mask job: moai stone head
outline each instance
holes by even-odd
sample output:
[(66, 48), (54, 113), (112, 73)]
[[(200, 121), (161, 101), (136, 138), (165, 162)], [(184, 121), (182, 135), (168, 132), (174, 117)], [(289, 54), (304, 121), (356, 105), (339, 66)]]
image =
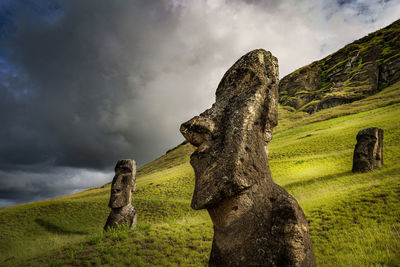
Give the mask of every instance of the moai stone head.
[(127, 205), (131, 203), (131, 195), (135, 188), (135, 182), (136, 164), (134, 160), (130, 159), (123, 159), (118, 161), (115, 167), (115, 175), (112, 182), (111, 189), (111, 194), (109, 204), (109, 208), (120, 208)]
[(195, 187), (191, 205), (195, 209), (211, 208), (222, 200), (233, 196), (255, 184), (261, 173), (266, 174), (263, 179), (270, 179), (267, 157), (267, 144), (271, 140), (273, 128), (277, 125), (278, 73), (278, 63), (276, 58), (269, 52), (259, 49), (250, 52), (239, 59), (224, 75), (216, 91), (216, 101), (211, 108), (181, 125), (180, 131), (189, 142), (198, 148), (191, 156), (191, 163), (195, 172)]
[(383, 164), (383, 130), (375, 127), (371, 127), (366, 129), (360, 130), (356, 137), (357, 141), (354, 152), (353, 159), (353, 172), (366, 172), (381, 168)]

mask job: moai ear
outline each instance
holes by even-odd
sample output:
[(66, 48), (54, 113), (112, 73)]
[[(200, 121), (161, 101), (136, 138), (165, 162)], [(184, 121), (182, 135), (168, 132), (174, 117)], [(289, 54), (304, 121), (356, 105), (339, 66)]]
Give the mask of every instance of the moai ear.
[(278, 123), (278, 103), (279, 95), (278, 91), (279, 81), (279, 73), (278, 60), (270, 53), (265, 53), (263, 58), (264, 62), (265, 71), (264, 75), (266, 76), (266, 86), (265, 84), (266, 96), (264, 102), (263, 114), (262, 118), (264, 125), (264, 138), (265, 142), (271, 141), (272, 137), (273, 129)]
[(271, 81), (271, 84), (267, 86), (267, 97), (265, 101), (264, 116), (264, 139), (267, 143), (271, 141), (273, 133), (273, 129), (278, 123), (278, 103), (276, 99), (278, 99), (278, 87), (277, 82)]
[(131, 192), (134, 192), (136, 189), (136, 161), (134, 160), (132, 160), (132, 181)]

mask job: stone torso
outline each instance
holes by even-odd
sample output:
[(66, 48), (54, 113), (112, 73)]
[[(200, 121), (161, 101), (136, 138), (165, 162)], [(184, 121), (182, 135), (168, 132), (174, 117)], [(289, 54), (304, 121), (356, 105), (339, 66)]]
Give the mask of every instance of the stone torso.
[(315, 266), (313, 251), (309, 237), (307, 221), (296, 200), (278, 185), (274, 184), (270, 191), (269, 197), (262, 196), (256, 187), (232, 200), (221, 203), (218, 207), (208, 210), (214, 224), (214, 236), (209, 265), (214, 266)]

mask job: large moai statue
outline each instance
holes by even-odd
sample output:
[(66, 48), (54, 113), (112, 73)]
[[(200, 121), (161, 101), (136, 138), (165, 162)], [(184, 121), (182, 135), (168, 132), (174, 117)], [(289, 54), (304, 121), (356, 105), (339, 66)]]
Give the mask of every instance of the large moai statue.
[(383, 136), (384, 132), (381, 128), (372, 127), (360, 130), (356, 137), (357, 141), (354, 152), (353, 157), (353, 165), (352, 172), (366, 172), (381, 168), (383, 164)]
[(137, 216), (137, 212), (135, 208), (131, 205), (131, 199), (132, 193), (135, 189), (136, 180), (135, 176), (136, 172), (136, 162), (131, 159), (123, 159), (118, 161), (115, 167), (115, 175), (112, 182), (111, 189), (111, 194), (109, 204), (111, 211), (104, 227), (104, 231), (110, 228), (114, 228), (118, 225), (122, 224), (126, 224), (133, 228), (136, 226)]
[(191, 156), (191, 161), (195, 174), (195, 187), (191, 205), (195, 209), (207, 209), (214, 225), (214, 235), (209, 263), (210, 266), (315, 266), (316, 264), (306, 218), (297, 201), (286, 191), (272, 180), (268, 162), (268, 144), (272, 137), (272, 132), (278, 121), (278, 61), (270, 52), (260, 49), (248, 53), (238, 60), (224, 75), (216, 91), (216, 101), (211, 108), (181, 125), (180, 131), (189, 142), (198, 148)]

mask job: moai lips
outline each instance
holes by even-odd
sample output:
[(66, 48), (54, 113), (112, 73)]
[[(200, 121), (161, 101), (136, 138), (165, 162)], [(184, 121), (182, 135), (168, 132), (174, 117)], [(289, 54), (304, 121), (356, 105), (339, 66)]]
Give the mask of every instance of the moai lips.
[(181, 125), (180, 131), (188, 141), (198, 148), (191, 156), (191, 161), (195, 174), (195, 187), (191, 205), (195, 209), (207, 209), (214, 224), (214, 239), (209, 264), (215, 266), (316, 266), (306, 219), (296, 200), (282, 188), (273, 182), (268, 163), (268, 143), (272, 138), (272, 130), (277, 124), (278, 86), (278, 61), (270, 52), (260, 49), (244, 55), (226, 72), (216, 91), (216, 101), (211, 108)]
[(111, 194), (109, 203), (109, 207), (112, 209), (105, 225), (104, 228), (106, 230), (111, 227), (111, 228), (115, 227), (120, 224), (127, 224), (131, 227), (135, 227), (136, 225), (137, 216), (135, 208), (131, 204), (131, 195), (135, 188), (135, 184), (136, 180), (135, 176), (136, 172), (136, 164), (134, 160), (130, 159), (124, 159), (118, 161), (115, 168), (115, 175), (112, 182), (111, 189)]
[(366, 172), (381, 168), (383, 164), (383, 138), (384, 130), (374, 127), (360, 130), (356, 137), (357, 141), (354, 152), (353, 157), (353, 172)]

